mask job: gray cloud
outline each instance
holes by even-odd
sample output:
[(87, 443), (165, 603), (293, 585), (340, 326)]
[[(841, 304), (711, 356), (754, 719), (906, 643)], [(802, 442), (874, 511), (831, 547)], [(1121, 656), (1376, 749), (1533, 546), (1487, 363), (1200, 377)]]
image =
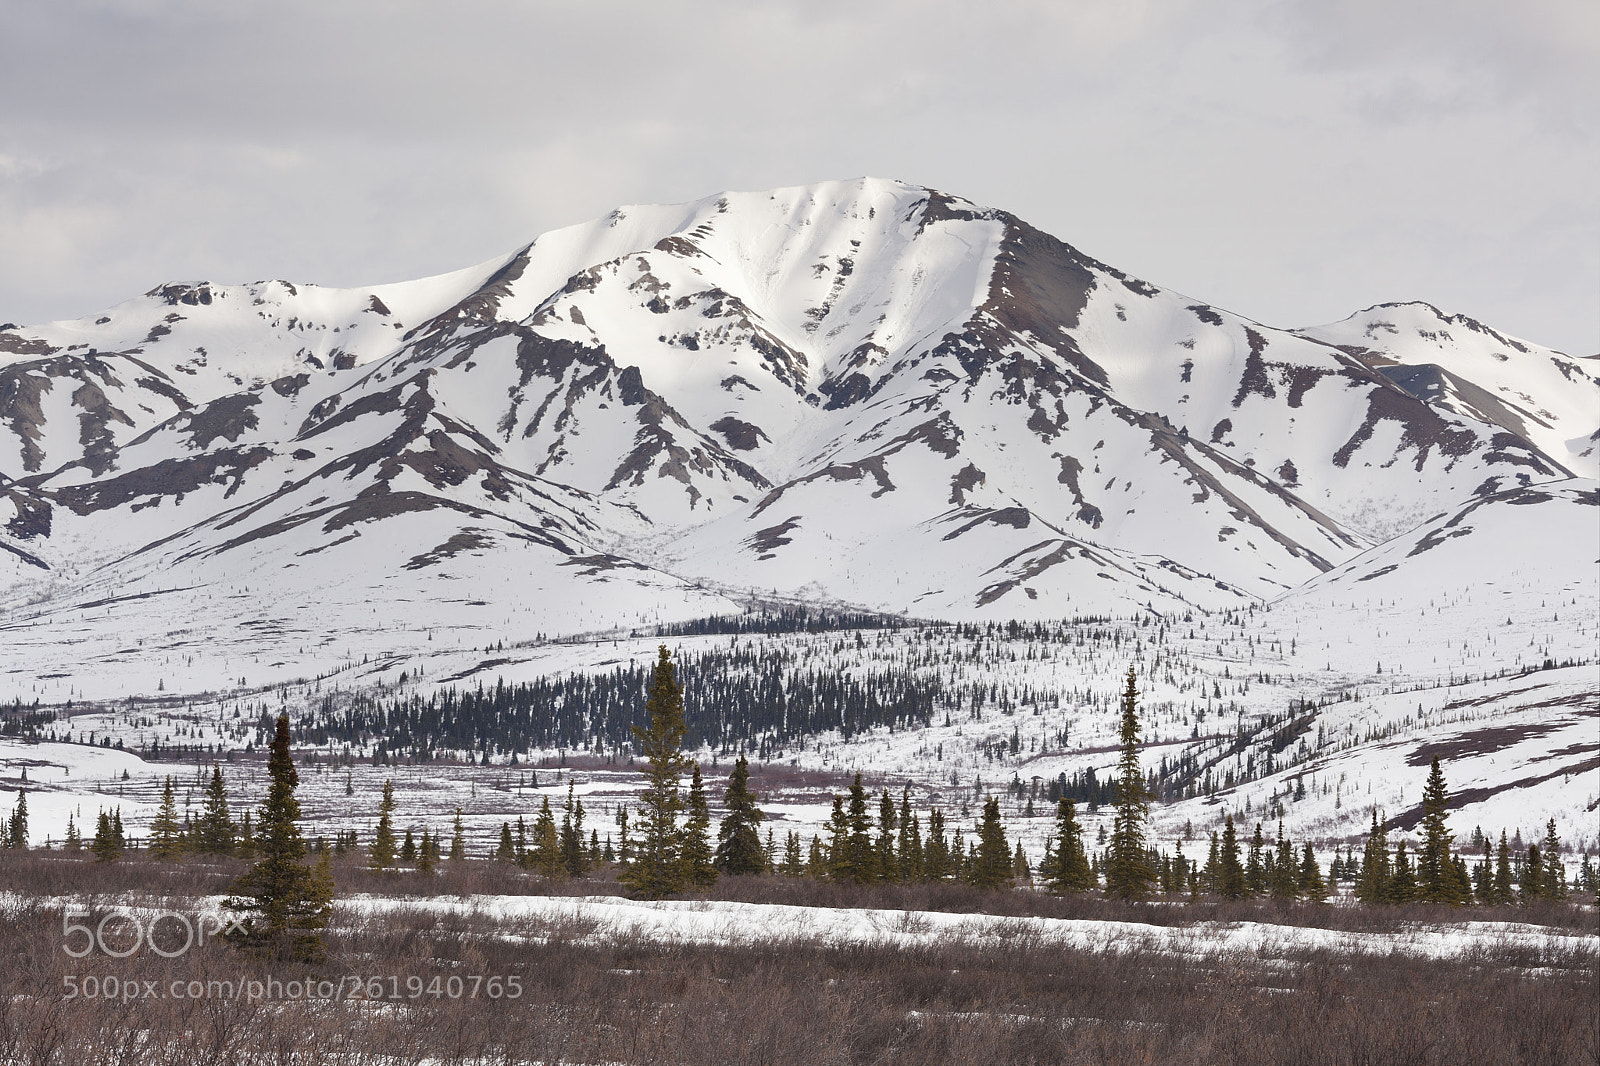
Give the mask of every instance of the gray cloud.
[(869, 173), (928, 183), (1011, 210), (1121, 268), (1278, 325), (1326, 321), (1382, 299), (1424, 298), (1538, 341), (1581, 353), (1594, 352), (1600, 221), (1593, 190), (1596, 15), (1575, 0), (1507, 7), (1484, 0), (1421, 3), (1138, 0), (992, 5), (938, 2), (772, 3), (248, 2), (221, 5), (180, 0), (64, 0), (11, 7), (0, 62), (0, 320), (84, 315), (172, 276), (244, 280), (273, 276), (347, 284), (421, 276), (490, 257), (545, 229), (595, 216), (622, 202), (685, 200), (726, 188), (759, 188)]

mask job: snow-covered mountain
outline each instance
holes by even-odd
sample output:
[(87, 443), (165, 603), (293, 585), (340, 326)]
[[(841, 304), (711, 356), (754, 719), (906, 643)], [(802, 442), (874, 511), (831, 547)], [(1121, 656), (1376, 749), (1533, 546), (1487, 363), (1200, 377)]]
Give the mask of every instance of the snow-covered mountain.
[(1278, 330), (1130, 277), (1008, 214), (903, 182), (864, 179), (615, 211), (479, 266), (420, 281), (341, 290), (288, 282), (167, 284), (91, 318), (0, 331), (0, 617), (17, 671), (77, 675), (130, 654), (131, 634), (187, 658), (261, 655), (290, 677), (353, 648), (352, 633), (381, 630), (396, 649), (444, 630), (487, 642), (724, 612), (756, 598), (801, 599), (932, 618), (1021, 618), (1241, 606), (1329, 580), (1427, 519), (1550, 481), (1581, 498), (1600, 470), (1600, 368), (1421, 304), (1380, 305), (1325, 328)]

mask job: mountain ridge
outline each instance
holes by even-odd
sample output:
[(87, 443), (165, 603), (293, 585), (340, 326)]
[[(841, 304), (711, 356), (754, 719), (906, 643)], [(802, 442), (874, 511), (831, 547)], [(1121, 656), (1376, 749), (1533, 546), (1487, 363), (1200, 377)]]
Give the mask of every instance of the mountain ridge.
[(712, 585), (926, 617), (1052, 617), (1109, 611), (1210, 609), (1275, 599), (1444, 510), (1517, 487), (1595, 474), (1600, 380), (1581, 362), (1419, 303), (1377, 304), (1329, 326), (1278, 330), (1125, 275), (1007, 213), (906, 183), (863, 179), (617, 210), (475, 266), (413, 282), (335, 290), (286, 282), (163, 284), (94, 318), (0, 333), (0, 557), (12, 624), (64, 617), (105, 596), (146, 594), (174, 573), (260, 617), (335, 599), (334, 629), (375, 601), (415, 615), (411, 632), (478, 602), (483, 623), (555, 631), (739, 609)]

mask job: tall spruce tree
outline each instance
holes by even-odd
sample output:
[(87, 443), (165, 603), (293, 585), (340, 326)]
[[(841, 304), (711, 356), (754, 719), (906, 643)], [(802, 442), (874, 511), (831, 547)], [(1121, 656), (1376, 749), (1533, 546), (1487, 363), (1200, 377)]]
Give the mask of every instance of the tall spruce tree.
[(369, 850), (369, 865), (373, 870), (381, 872), (395, 865), (397, 848), (392, 819), (395, 803), (392, 780), (385, 780), (379, 808), (379, 820)]
[(452, 863), (464, 860), (466, 855), (464, 829), (462, 817), (462, 808), (458, 806), (455, 811), (452, 837), (448, 856)]
[(1514, 885), (1510, 849), (1505, 832), (1503, 828), (1496, 851), (1495, 867), (1492, 882), (1492, 903), (1496, 905), (1508, 905), (1515, 902)]
[(1131, 901), (1146, 898), (1156, 875), (1148, 860), (1145, 832), (1150, 796), (1139, 762), (1138, 693), (1134, 669), (1130, 665), (1122, 698), (1122, 713), (1119, 735), (1121, 746), (1116, 787), (1116, 813), (1111, 837), (1107, 848), (1104, 875), (1107, 896)]
[(876, 873), (876, 858), (874, 853), (871, 832), (871, 822), (868, 812), (866, 795), (861, 775), (858, 770), (850, 787), (847, 814), (848, 834), (846, 840), (845, 853), (840, 869), (840, 878), (858, 884), (865, 884), (874, 880)]
[(11, 849), (26, 850), (28, 846), (29, 827), (28, 829), (29, 816), (26, 798), (26, 788), (19, 788), (16, 803), (6, 829), (6, 846)]
[(196, 824), (192, 849), (205, 854), (220, 855), (231, 855), (234, 851), (237, 830), (230, 815), (225, 784), (218, 764), (214, 762), (211, 777), (204, 794), (202, 813)]
[(122, 844), (117, 840), (111, 817), (107, 812), (101, 810), (98, 815), (95, 833), (89, 847), (97, 862), (113, 862), (121, 857)]
[(885, 787), (880, 793), (878, 827), (878, 833), (874, 849), (874, 870), (876, 879), (887, 882), (898, 882), (900, 878), (895, 842), (898, 817), (893, 800)]
[(715, 883), (718, 873), (714, 863), (715, 854), (710, 841), (710, 816), (699, 763), (693, 763), (681, 852), (686, 881), (698, 888), (706, 888)]
[(177, 817), (174, 788), (171, 776), (167, 774), (162, 793), (162, 800), (157, 813), (151, 822), (148, 847), (152, 857), (160, 861), (173, 861), (181, 857), (180, 826)]
[(1446, 825), (1448, 795), (1438, 756), (1434, 755), (1423, 793), (1423, 814), (1421, 823), (1423, 842), (1417, 863), (1418, 896), (1423, 901), (1455, 904), (1464, 902), (1455, 883), (1451, 847), (1453, 837)]
[(320, 932), (328, 923), (334, 889), (326, 851), (315, 868), (304, 865), (306, 846), (299, 827), (300, 809), (295, 793), (299, 780), (291, 757), (289, 719), (285, 713), (279, 716), (268, 764), (269, 789), (256, 821), (256, 863), (236, 880), (226, 907), (244, 916), (244, 931), (234, 937), (240, 946), (275, 958), (315, 961), (323, 956)]
[(1390, 892), (1392, 877), (1392, 869), (1388, 850), (1386, 828), (1374, 808), (1371, 826), (1364, 849), (1361, 867), (1355, 890), (1355, 896), (1361, 902), (1370, 905), (1392, 902)]
[(968, 864), (965, 872), (968, 883), (978, 888), (991, 890), (1010, 887), (1014, 877), (1012, 851), (1007, 841), (1002, 823), (998, 798), (991, 796), (986, 800), (978, 830), (978, 843), (973, 861)]
[(644, 898), (660, 898), (684, 888), (685, 872), (681, 858), (682, 841), (678, 818), (684, 806), (678, 783), (688, 764), (680, 749), (686, 732), (682, 686), (677, 682), (669, 649), (661, 644), (646, 701), (647, 725), (633, 729), (639, 752), (646, 759), (646, 787), (642, 796), (638, 827), (641, 834), (630, 863), (619, 876), (620, 881)]
[(1085, 891), (1092, 887), (1092, 879), (1081, 827), (1076, 818), (1074, 801), (1063, 797), (1058, 803), (1055, 846), (1046, 856), (1047, 868), (1043, 871), (1045, 882), (1054, 893), (1063, 894)]
[(1248, 895), (1244, 868), (1241, 862), (1237, 831), (1231, 815), (1227, 815), (1219, 848), (1219, 863), (1216, 877), (1218, 894), (1226, 899), (1234, 900), (1242, 899)]
[(1541, 848), (1544, 867), (1542, 880), (1545, 897), (1554, 900), (1564, 900), (1569, 896), (1565, 878), (1565, 866), (1560, 857), (1560, 844), (1553, 817), (1547, 821), (1547, 832)]
[[(765, 816), (757, 805), (757, 796), (749, 788), (749, 768), (747, 758), (741, 754), (730, 773), (723, 800), (728, 811), (719, 825), (715, 863), (717, 870), (727, 876), (748, 876), (767, 872), (768, 866), (766, 855), (761, 846), (758, 826)], [(794, 859), (799, 862), (799, 844), (796, 836), (794, 844)]]
[(581, 876), (587, 872), (589, 867), (589, 857), (584, 845), (583, 834), (584, 809), (581, 800), (575, 797), (575, 783), (569, 779), (569, 792), (564, 805), (563, 817), (559, 833), (561, 862), (567, 875), (575, 877)]

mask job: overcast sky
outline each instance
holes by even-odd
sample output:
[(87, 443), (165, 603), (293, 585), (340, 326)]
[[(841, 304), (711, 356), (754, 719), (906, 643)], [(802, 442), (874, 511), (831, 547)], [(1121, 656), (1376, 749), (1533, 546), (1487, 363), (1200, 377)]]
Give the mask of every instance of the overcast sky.
[(529, 0), (0, 0), (0, 322), (84, 316), (172, 278), (363, 284), (429, 275), (479, 261), (623, 203), (684, 201), (726, 189), (758, 189), (870, 174), (934, 186), (1014, 213), (1124, 271), (1276, 326), (1322, 324), (1379, 301), (1419, 298), (1575, 355), (1600, 352), (1600, 5), (1590, 0), (994, 0), (990, 3), (730, 0), (540, 3)]

